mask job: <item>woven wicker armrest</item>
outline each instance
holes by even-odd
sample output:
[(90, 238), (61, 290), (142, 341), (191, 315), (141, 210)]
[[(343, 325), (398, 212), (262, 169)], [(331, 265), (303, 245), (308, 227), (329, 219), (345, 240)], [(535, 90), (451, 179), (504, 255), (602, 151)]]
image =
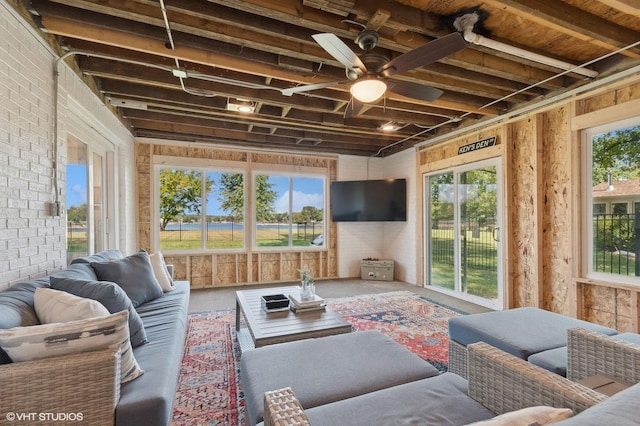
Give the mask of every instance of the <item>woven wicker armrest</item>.
[(265, 392), (264, 399), (264, 426), (286, 426), (293, 425), (306, 426), (310, 424), (301, 405), (295, 396), (291, 387)]
[[(3, 411), (0, 415), (3, 421), (8, 413), (32, 416), (24, 419), (27, 424), (53, 424), (114, 425), (115, 407), (119, 399), (120, 389), (120, 352), (115, 348), (31, 361), (0, 365), (0, 399)], [(61, 416), (67, 416), (67, 421), (60, 421)], [(46, 416), (59, 416), (51, 418)]]
[(599, 333), (578, 328), (568, 330), (568, 354), (567, 377), (574, 381), (599, 374), (607, 374), (631, 383), (640, 382), (640, 346)]
[(587, 387), (574, 382), (482, 342), (468, 345), (468, 357), (469, 395), (496, 414), (500, 414), (528, 407), (541, 405), (552, 406), (560, 408), (571, 408), (575, 414), (607, 399), (607, 397)]

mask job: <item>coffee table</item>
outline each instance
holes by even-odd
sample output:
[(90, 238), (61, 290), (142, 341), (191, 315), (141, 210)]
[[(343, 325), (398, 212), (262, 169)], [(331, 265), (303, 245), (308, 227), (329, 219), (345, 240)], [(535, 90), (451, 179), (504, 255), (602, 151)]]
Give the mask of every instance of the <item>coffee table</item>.
[[(336, 313), (328, 309), (317, 311), (295, 313), (289, 310), (268, 313), (263, 310), (261, 304), (261, 296), (267, 295), (282, 294), (287, 296), (292, 293), (299, 294), (299, 287), (294, 286), (263, 289), (242, 290), (236, 292), (236, 327), (238, 339), (242, 351), (272, 344), (317, 337), (321, 337), (336, 334), (348, 333), (352, 331), (352, 325)], [(241, 315), (244, 317), (246, 328), (241, 328)]]

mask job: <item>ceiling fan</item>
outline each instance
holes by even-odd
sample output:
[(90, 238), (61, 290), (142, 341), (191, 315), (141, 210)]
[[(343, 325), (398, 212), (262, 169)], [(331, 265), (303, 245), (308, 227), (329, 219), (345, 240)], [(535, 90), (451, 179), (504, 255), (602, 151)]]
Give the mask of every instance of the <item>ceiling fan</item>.
[(326, 33), (316, 34), (312, 36), (317, 43), (345, 67), (348, 80), (304, 85), (280, 90), (283, 95), (290, 96), (296, 93), (305, 92), (324, 88), (352, 83), (350, 90), (352, 98), (345, 112), (345, 116), (352, 116), (361, 110), (365, 103), (375, 102), (383, 96), (387, 89), (400, 95), (424, 101), (432, 102), (444, 93), (436, 88), (417, 83), (399, 80), (388, 80), (389, 78), (416, 68), (433, 63), (466, 47), (467, 43), (460, 33), (456, 32), (437, 39), (403, 54), (391, 60), (381, 55), (370, 52), (377, 44), (379, 37), (377, 31), (370, 29), (365, 29), (357, 37), (355, 41), (364, 52), (359, 56), (333, 33)]

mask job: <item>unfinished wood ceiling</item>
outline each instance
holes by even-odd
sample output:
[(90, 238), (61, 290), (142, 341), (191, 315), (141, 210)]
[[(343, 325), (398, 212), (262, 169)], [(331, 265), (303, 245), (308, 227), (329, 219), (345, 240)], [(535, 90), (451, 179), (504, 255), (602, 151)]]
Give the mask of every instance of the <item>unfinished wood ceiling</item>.
[[(637, 0), (214, 0), (31, 0), (24, 3), (14, 0), (14, 7), (29, 12), (46, 37), (61, 47), (84, 74), (92, 78), (107, 103), (112, 104), (135, 136), (240, 147), (373, 156), (385, 156), (411, 147), (434, 136), (503, 113), (640, 64), (640, 6)], [(437, 39), (462, 30), (453, 23), (462, 15), (478, 17), (478, 22), (467, 27), (466, 39), (479, 35), (493, 45), (487, 46), (470, 42), (467, 47), (426, 66), (420, 66), (386, 79), (387, 83), (410, 82), (442, 90), (442, 95), (431, 102), (400, 96), (388, 90), (381, 100), (345, 114), (353, 82), (345, 77), (345, 67), (311, 38), (318, 33), (333, 33), (360, 56), (364, 52), (354, 41), (364, 28), (378, 32), (378, 43), (370, 52), (385, 62)], [(281, 90), (303, 85), (338, 81), (342, 83), (286, 96)], [(226, 108), (249, 100), (255, 112), (243, 113)], [(384, 123), (394, 123), (396, 131), (380, 130)], [(536, 55), (569, 65), (543, 63)]]

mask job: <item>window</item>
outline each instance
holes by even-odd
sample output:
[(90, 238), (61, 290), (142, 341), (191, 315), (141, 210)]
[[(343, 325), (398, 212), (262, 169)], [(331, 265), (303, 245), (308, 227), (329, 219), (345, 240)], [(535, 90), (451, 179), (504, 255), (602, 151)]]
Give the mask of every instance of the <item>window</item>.
[(89, 254), (87, 225), (88, 225), (88, 183), (89, 179), (88, 172), (88, 150), (86, 144), (80, 142), (72, 138), (68, 139), (68, 162), (66, 168), (67, 181), (66, 186), (67, 237), (67, 260), (70, 261), (75, 258), (85, 256)]
[(97, 144), (86, 144), (73, 137), (69, 137), (67, 144), (66, 187), (66, 198), (65, 209), (67, 213), (67, 261), (103, 250), (107, 248), (109, 239), (106, 224), (109, 212), (107, 203), (106, 184), (107, 171), (106, 162), (107, 152)]
[[(590, 129), (584, 132), (586, 174), (585, 183), (586, 204), (585, 225), (588, 237), (585, 246), (587, 262), (587, 276), (595, 278), (640, 283), (640, 237), (636, 215), (628, 211), (632, 205), (637, 207), (640, 202), (640, 117)], [(608, 203), (612, 206), (609, 214), (602, 206)]]
[(254, 200), (256, 225), (255, 230), (255, 246), (260, 247), (290, 247), (294, 246), (317, 247), (323, 245), (323, 239), (317, 237), (324, 234), (325, 200), (325, 181), (323, 177), (256, 174), (254, 182), (255, 194)]
[(244, 185), (244, 174), (232, 171), (214, 171), (203, 169), (157, 167), (158, 192), (159, 248), (164, 251), (197, 250), (209, 249), (214, 250), (239, 249), (244, 247), (245, 234), (244, 219), (245, 194)]
[(621, 215), (625, 215), (629, 212), (627, 212), (628, 204), (626, 203), (613, 203), (612, 206), (612, 214)]

